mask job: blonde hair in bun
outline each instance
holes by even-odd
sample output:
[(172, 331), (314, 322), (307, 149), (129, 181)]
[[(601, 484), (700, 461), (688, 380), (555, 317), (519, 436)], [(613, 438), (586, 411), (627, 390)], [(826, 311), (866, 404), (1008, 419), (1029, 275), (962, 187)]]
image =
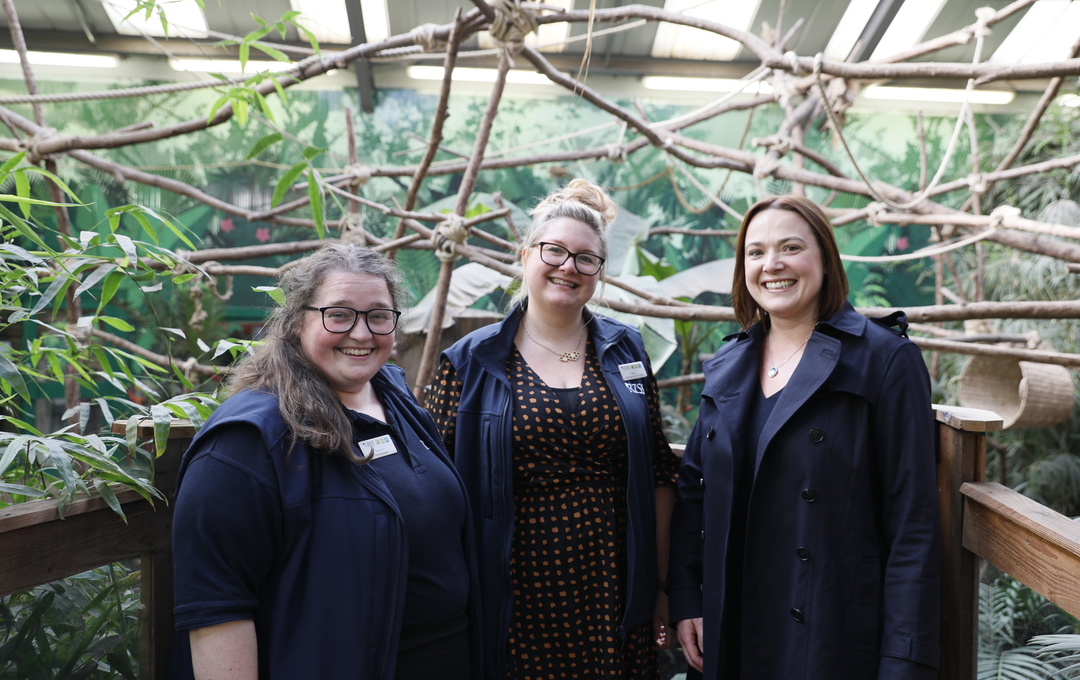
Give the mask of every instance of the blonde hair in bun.
[[(617, 214), (617, 206), (602, 188), (587, 180), (578, 178), (573, 180), (564, 187), (550, 194), (539, 202), (529, 213), (533, 219), (522, 242), (521, 254), (541, 241), (549, 223), (556, 219), (565, 218), (573, 219), (589, 226), (597, 236), (600, 244), (600, 256), (607, 258), (607, 231)], [(523, 278), (520, 286), (511, 301), (511, 305), (517, 304), (528, 296), (527, 286)]]

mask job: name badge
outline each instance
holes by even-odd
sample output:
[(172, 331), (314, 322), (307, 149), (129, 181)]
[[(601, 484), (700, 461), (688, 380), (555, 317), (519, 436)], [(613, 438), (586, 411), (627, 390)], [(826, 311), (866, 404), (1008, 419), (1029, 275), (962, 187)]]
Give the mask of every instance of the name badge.
[(362, 455), (366, 458), (376, 459), (397, 453), (396, 445), (390, 435), (383, 435), (374, 438), (358, 442), (358, 446)]
[(647, 372), (644, 363), (639, 361), (620, 365), (619, 368), (621, 375), (624, 381), (644, 378), (647, 376)]

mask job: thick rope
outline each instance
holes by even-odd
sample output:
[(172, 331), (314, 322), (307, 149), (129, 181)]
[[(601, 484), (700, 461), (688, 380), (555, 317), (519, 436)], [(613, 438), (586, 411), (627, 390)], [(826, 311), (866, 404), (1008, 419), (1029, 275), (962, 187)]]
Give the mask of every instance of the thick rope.
[(458, 257), (455, 244), (464, 244), (470, 234), (470, 230), (465, 224), (465, 220), (461, 215), (450, 214), (436, 226), (433, 241), (436, 247), (435, 254), (442, 262), (454, 262)]
[(170, 93), (245, 83), (251, 76), (251, 75), (224, 80), (202, 80), (193, 82), (117, 89), (102, 91), (12, 96), (0, 97), (0, 105), (5, 105), (35, 103), (52, 103), (105, 100), (136, 97)]
[(917, 252), (900, 255), (888, 256), (861, 256), (840, 254), (840, 259), (844, 261), (868, 263), (891, 263), (923, 259), (931, 257), (974, 244), (988, 239), (996, 233), (997, 229), (992, 227), (991, 228), (950, 244), (931, 249), (924, 249)]
[(421, 47), (425, 53), (445, 48), (446, 41), (440, 41), (436, 39), (436, 32), (441, 26), (431, 23), (425, 23), (411, 30), (410, 34), (415, 44)]
[(370, 166), (356, 163), (348, 165), (344, 170), (343, 174), (348, 177), (347, 186), (351, 188), (358, 188), (368, 182), (375, 172), (375, 168)]
[(520, 0), (492, 0), (490, 4), (494, 10), (494, 18), (490, 26), (490, 34), (495, 42), (512, 55), (518, 53), (524, 45), (525, 37), (538, 29), (537, 12), (528, 5), (532, 4), (518, 1)]

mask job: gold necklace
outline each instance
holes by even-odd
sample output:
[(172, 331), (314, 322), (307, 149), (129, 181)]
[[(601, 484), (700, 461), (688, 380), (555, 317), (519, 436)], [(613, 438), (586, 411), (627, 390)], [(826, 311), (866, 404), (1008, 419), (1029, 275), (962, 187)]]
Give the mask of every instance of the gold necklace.
[[(769, 378), (773, 378), (777, 376), (780, 368), (794, 357), (808, 342), (812, 334), (805, 340), (805, 341), (799, 345), (793, 353), (786, 359), (778, 364), (771, 366), (766, 373)], [(770, 348), (769, 354), (771, 362), (772, 356), (772, 348)]]
[[(534, 343), (559, 357), (560, 362), (571, 362), (576, 361), (581, 358), (581, 352), (576, 350), (567, 352), (560, 353), (541, 343), (533, 336), (529, 332), (523, 319), (521, 326), (526, 334)], [(580, 345), (585, 333), (585, 325), (583, 324), (581, 328), (581, 332), (575, 347), (581, 346)]]

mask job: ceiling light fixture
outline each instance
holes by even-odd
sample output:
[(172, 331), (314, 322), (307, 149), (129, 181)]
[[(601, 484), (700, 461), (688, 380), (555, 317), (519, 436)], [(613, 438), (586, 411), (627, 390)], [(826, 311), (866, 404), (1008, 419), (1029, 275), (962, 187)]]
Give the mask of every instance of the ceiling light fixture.
[[(459, 67), (453, 70), (451, 78), (453, 82), (469, 82), (492, 83), (496, 81), (498, 71), (494, 69)], [(516, 70), (510, 70), (507, 74), (506, 83), (532, 85), (555, 85), (544, 75), (534, 71)], [(415, 80), (442, 80), (444, 76), (444, 68), (436, 66), (409, 66), (406, 70), (408, 77)]]
[(242, 74), (253, 74), (266, 71), (273, 72), (287, 71), (295, 65), (289, 63), (276, 61), (256, 60), (247, 60), (246, 68), (242, 68), (239, 61), (204, 59), (174, 59), (169, 61), (169, 65), (173, 70), (199, 73)]
[(962, 103), (966, 100), (973, 104), (1004, 105), (1012, 102), (1015, 97), (1015, 92), (1011, 91), (981, 90), (968, 91), (959, 89), (904, 87), (870, 85), (859, 94), (865, 99), (878, 100), (907, 101), (941, 103)]
[[(38, 66), (53, 66), (99, 68), (115, 68), (119, 66), (119, 57), (112, 55), (86, 54), (80, 53), (63, 53), (28, 51), (27, 57), (30, 64)], [(13, 50), (0, 50), (0, 63), (19, 64), (20, 60), (17, 52)]]
[(825, 59), (836, 61), (845, 61), (848, 57), (878, 5), (878, 0), (851, 0), (823, 53)]
[[(702, 29), (665, 23), (661, 23), (657, 29), (650, 55), (655, 58), (677, 58), (701, 60), (732, 61), (742, 46), (738, 42)], [(762, 0), (742, 0), (736, 3), (723, 0), (665, 0), (664, 10), (709, 20), (743, 31), (748, 30)]]
[(908, 49), (925, 39), (925, 35), (945, 4), (946, 0), (905, 0), (869, 59), (875, 60), (890, 56)]
[(749, 83), (743, 80), (720, 78), (705, 78), (666, 76), (644, 76), (641, 81), (642, 87), (649, 90), (695, 93), (703, 92), (716, 93), (735, 92), (745, 88), (745, 94), (769, 94), (773, 91), (771, 85), (765, 82)]
[(1080, 25), (1080, 3), (1066, 0), (1040, 0), (1030, 6), (1018, 24), (1008, 35), (988, 61), (995, 64), (1024, 64), (1059, 61), (1068, 58), (1070, 47), (1076, 39), (1076, 27)]

